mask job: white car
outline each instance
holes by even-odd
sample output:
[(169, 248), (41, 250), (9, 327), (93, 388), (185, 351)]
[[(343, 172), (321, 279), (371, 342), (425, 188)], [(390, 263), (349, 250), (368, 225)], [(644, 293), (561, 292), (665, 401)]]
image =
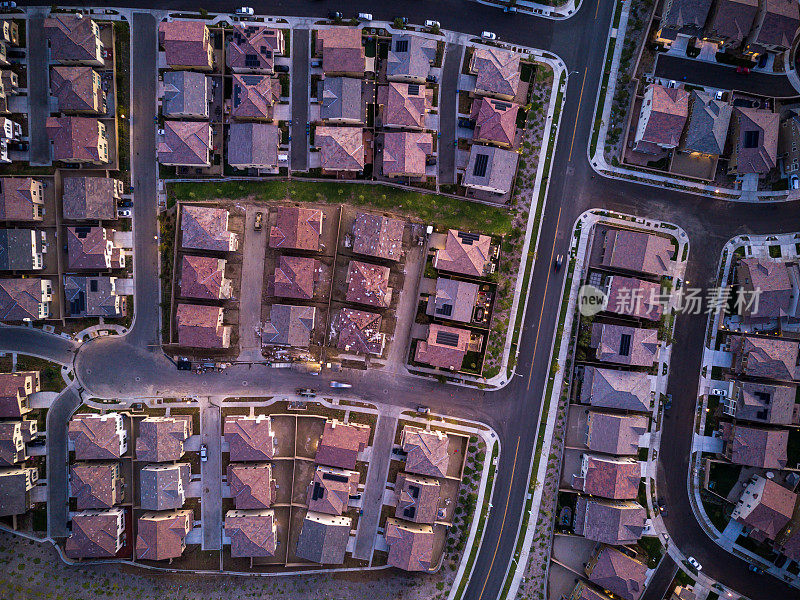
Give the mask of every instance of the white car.
[(792, 175), (790, 178), (790, 189), (795, 190), (800, 189), (800, 177), (797, 176), (799, 175)]
[(358, 13), (358, 20), (363, 21), (372, 21), (374, 16), (370, 13)]
[(488, 31), (484, 31), (480, 34), (482, 38), (488, 40), (493, 40), (493, 41), (497, 39), (497, 35), (493, 32)]
[(441, 26), (439, 22), (435, 20), (426, 20), (425, 23), (425, 27), (430, 28), (440, 28)]
[(686, 562), (697, 571), (701, 571), (702, 570), (702, 566), (700, 564), (695, 558), (691, 556), (687, 558)]
[(17, 3), (13, 1), (3, 1), (5, 2), (0, 2), (0, 8), (4, 9), (9, 8), (15, 8), (17, 7)]
[(240, 15), (253, 16), (254, 14), (254, 9), (251, 7), (243, 6), (241, 7), (236, 9), (236, 14)]
[(335, 381), (331, 381), (330, 383), (330, 387), (335, 388), (351, 388), (352, 386), (351, 384), (343, 382)]

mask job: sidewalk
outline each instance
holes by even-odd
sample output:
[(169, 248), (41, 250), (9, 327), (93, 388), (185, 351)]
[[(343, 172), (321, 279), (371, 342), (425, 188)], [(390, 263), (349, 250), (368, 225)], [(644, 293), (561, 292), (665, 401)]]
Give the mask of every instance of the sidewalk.
[(513, 12), (538, 16), (538, 17), (556, 20), (564, 20), (571, 17), (581, 8), (582, 0), (569, 0), (560, 6), (553, 6), (525, 0), (517, 0), (510, 8), (508, 0), (473, 0), (479, 3), (503, 11), (508, 7), (512, 10), (508, 12)]

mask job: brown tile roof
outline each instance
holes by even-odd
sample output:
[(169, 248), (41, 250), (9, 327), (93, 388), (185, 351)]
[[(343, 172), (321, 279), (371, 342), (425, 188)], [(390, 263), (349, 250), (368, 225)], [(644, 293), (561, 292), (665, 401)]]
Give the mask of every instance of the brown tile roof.
[(333, 27), (328, 29), (318, 30), (316, 40), (317, 52), (322, 54), (323, 73), (354, 73), (363, 74), (365, 70), (365, 52), (362, 43), (362, 29), (350, 27)]
[(428, 326), (427, 340), (418, 340), (415, 355), (414, 361), (436, 367), (458, 371), (462, 368), (464, 358), (468, 350), (471, 335), (469, 330), (432, 323)]
[(338, 332), (337, 348), (350, 353), (382, 355), (386, 335), (380, 332), (382, 321), (382, 315), (348, 308), (343, 308), (337, 313), (332, 330)]
[(730, 349), (733, 355), (733, 372), (754, 377), (759, 377), (787, 381), (800, 379), (800, 367), (798, 367), (798, 351), (800, 347), (798, 342), (786, 339), (768, 338), (762, 338), (750, 336), (729, 336), (729, 343)]
[(255, 510), (249, 511), (231, 510), (226, 513), (224, 522), (225, 534), (231, 541), (231, 557), (270, 557), (275, 555), (277, 544), (277, 529), (273, 510)]
[(597, 407), (640, 412), (652, 412), (652, 396), (651, 392), (652, 380), (651, 376), (644, 372), (616, 370), (585, 366), (580, 395), (581, 402)]
[(274, 56), (283, 54), (284, 44), (283, 32), (279, 29), (248, 23), (234, 23), (232, 32), (228, 40), (226, 56), (226, 63), (232, 70), (255, 70), (272, 72), (274, 67)]
[(27, 454), (21, 429), (22, 423), (18, 421), (5, 421), (0, 423), (0, 466), (12, 466), (26, 459)]
[(233, 74), (232, 79), (232, 104), (231, 117), (239, 119), (259, 119), (272, 120), (274, 105), (280, 98), (280, 83), (278, 79), (267, 76), (259, 75)]
[(432, 563), (433, 547), (435, 535), (431, 526), (426, 524), (417, 524), (389, 517), (386, 522), (385, 534), (386, 541), (389, 546), (388, 565), (408, 571), (428, 571), (433, 567)]
[(185, 547), (185, 537), (192, 528), (192, 510), (180, 510), (168, 512), (148, 512), (141, 515), (138, 519), (136, 546), (136, 557), (141, 560), (165, 560), (180, 557)]
[(224, 276), (226, 260), (218, 258), (183, 255), (181, 263), (180, 296), (184, 297), (215, 300), (230, 297), (230, 283)]
[(775, 540), (778, 535), (791, 520), (797, 501), (797, 494), (773, 481), (756, 475), (752, 478), (743, 492), (731, 516), (748, 528), (753, 528), (771, 540)]
[(792, 44), (800, 23), (800, 16), (798, 12), (798, 3), (793, 0), (764, 0), (764, 16), (754, 40), (758, 44), (778, 48), (788, 49)]
[(293, 249), (315, 251), (319, 250), (324, 218), (322, 210), (291, 206), (281, 206), (276, 209), (276, 225), (271, 227), (269, 244), (270, 248)]
[(663, 146), (677, 147), (689, 114), (689, 91), (681, 88), (670, 88), (657, 84), (649, 84), (645, 93), (645, 100), (648, 100), (648, 92), (652, 92), (652, 100), (651, 109), (641, 140)]
[(39, 312), (39, 306), (43, 301), (41, 278), (15, 278), (0, 280), (0, 321), (36, 320), (40, 319)]
[(573, 476), (573, 487), (590, 495), (614, 499), (633, 499), (637, 497), (639, 485), (642, 476), (640, 464), (632, 458), (614, 458), (583, 454), (581, 471)]
[(102, 92), (99, 85), (95, 89), (95, 78), (99, 76), (90, 66), (55, 66), (51, 68), (50, 87), (51, 94), (56, 97), (59, 112), (76, 111), (90, 111), (99, 112), (103, 109), (102, 100)]
[(362, 127), (336, 127), (325, 126), (315, 128), (315, 144), (320, 147), (320, 165), (323, 170), (330, 171), (358, 171), (363, 170), (365, 163), (364, 136)]
[(413, 128), (425, 128), (425, 116), (432, 106), (432, 98), (433, 90), (419, 84), (412, 84), (396, 82), (391, 82), (385, 86), (381, 86), (378, 91), (378, 103), (383, 105), (383, 124)]
[(393, 288), (389, 287), (389, 279), (390, 271), (389, 267), (376, 265), (354, 260), (350, 260), (346, 280), (348, 287), (346, 295), (346, 301), (383, 308), (390, 307)]
[(613, 313), (655, 321), (660, 320), (663, 312), (663, 307), (659, 302), (661, 289), (660, 284), (633, 278), (614, 275), (611, 279), (611, 283), (608, 293), (608, 302), (606, 310)]
[[(115, 556), (121, 546), (121, 537), (124, 533), (125, 512), (119, 508), (103, 511), (86, 511), (73, 515), (71, 521), (71, 535), (67, 538), (65, 548), (66, 554), (71, 558), (111, 558)], [(124, 526), (120, 529), (117, 524), (121, 521)]]
[(210, 152), (212, 147), (210, 123), (201, 121), (165, 121), (163, 138), (158, 142), (158, 158), (160, 162), (167, 164), (194, 166), (210, 166)]
[(231, 251), (237, 247), (237, 236), (228, 230), (228, 211), (224, 209), (199, 206), (183, 206), (181, 212), (182, 247), (186, 248), (223, 252)]
[(732, 398), (736, 403), (735, 416), (737, 420), (749, 420), (778, 425), (793, 425), (796, 393), (798, 387), (791, 385), (778, 385), (762, 383), (735, 381), (733, 391)]
[(46, 121), (46, 130), (53, 147), (53, 160), (61, 161), (108, 162), (105, 158), (101, 158), (98, 146), (101, 142), (107, 144), (106, 137), (100, 138), (99, 120), (95, 118), (70, 116), (63, 116), (59, 117), (48, 117)]
[(431, 134), (422, 132), (400, 132), (394, 131), (384, 133), (384, 140), (382, 164), (382, 169), (385, 176), (398, 176), (421, 177), (426, 174), (426, 159), (432, 152), (433, 143)]
[(608, 600), (608, 596), (595, 590), (582, 581), (578, 581), (569, 596), (565, 596), (570, 600)]
[(476, 283), (439, 277), (436, 280), (436, 289), (435, 294), (430, 296), (428, 301), (427, 314), (434, 317), (467, 323), (471, 323), (480, 288)]
[(516, 133), (516, 124), (519, 106), (511, 102), (484, 97), (477, 97), (473, 102), (471, 113), (471, 117), (476, 123), (472, 139), (513, 145)]
[(782, 469), (786, 467), (787, 463), (788, 431), (766, 429), (723, 423), (723, 433), (724, 449), (725, 453), (733, 463), (743, 465), (769, 469)]
[(221, 307), (193, 305), (189, 304), (177, 304), (176, 317), (178, 339), (177, 343), (182, 346), (201, 348), (228, 348), (230, 344), (230, 335), (231, 327), (219, 324), (224, 311)]
[(54, 61), (87, 62), (97, 61), (97, 46), (98, 38), (94, 33), (95, 22), (91, 19), (73, 14), (51, 13), (51, 16), (44, 20), (45, 34), (50, 43), (50, 56)]
[(21, 418), (29, 412), (28, 395), (40, 391), (40, 380), (38, 370), (12, 373), (0, 373), (0, 418)]
[(405, 425), (401, 435), (400, 444), (403, 451), (407, 453), (405, 468), (406, 472), (435, 477), (445, 477), (448, 471), (449, 461), (448, 447), (449, 443), (448, 435), (442, 431), (434, 430), (425, 430), (416, 426)]
[(635, 501), (604, 500), (580, 496), (576, 503), (576, 514), (575, 533), (591, 540), (609, 544), (618, 545), (636, 542), (641, 537), (645, 527), (646, 510)]
[(152, 463), (141, 469), (140, 474), (140, 505), (143, 510), (160, 510), (178, 509), (183, 506), (191, 474), (191, 466), (187, 463)]
[(662, 30), (661, 36), (674, 40), (681, 33), (688, 36), (701, 36), (711, 6), (712, 0), (673, 0), (665, 5), (664, 13), (660, 23)]
[(160, 462), (178, 460), (184, 455), (183, 443), (192, 435), (192, 418), (188, 415), (174, 415), (167, 417), (148, 417), (139, 422), (139, 432), (135, 446), (137, 460), (151, 462)]
[(271, 304), (269, 319), (263, 325), (261, 335), (262, 344), (268, 345), (272, 344), (306, 348), (310, 345), (315, 324), (316, 312), (316, 307), (279, 304)]
[(280, 140), (280, 131), (277, 125), (270, 123), (240, 122), (232, 122), (229, 127), (228, 146), (227, 144), (228, 163), (233, 166), (245, 166), (254, 165), (258, 168), (269, 169), (278, 168), (278, 151)]
[(312, 258), (281, 255), (275, 268), (272, 278), (272, 292), (274, 296), (309, 300), (313, 298), (315, 290), (316, 274), (320, 264), (318, 260)]
[(669, 275), (673, 251), (677, 250), (671, 239), (662, 236), (636, 231), (609, 228), (604, 232), (602, 266), (645, 273), (657, 276)]
[(75, 415), (68, 424), (68, 435), (75, 447), (75, 459), (80, 460), (98, 460), (119, 459), (122, 454), (122, 447), (121, 440), (127, 439), (123, 424), (121, 433), (118, 428), (122, 418), (119, 413), (107, 413), (102, 415), (84, 414)]
[(764, 320), (787, 317), (797, 312), (797, 300), (794, 296), (797, 292), (797, 283), (793, 280), (793, 276), (800, 277), (800, 270), (797, 263), (766, 257), (741, 258), (736, 270), (737, 281), (746, 289), (753, 292), (759, 290), (757, 311), (748, 313), (746, 317), (750, 320)]
[(122, 480), (118, 463), (114, 462), (96, 463), (77, 463), (71, 466), (69, 484), (70, 496), (75, 497), (77, 510), (96, 509), (107, 509), (112, 507), (123, 500)]
[(207, 68), (212, 67), (209, 58), (210, 41), (205, 23), (198, 20), (175, 20), (159, 23), (159, 44), (164, 48), (167, 64), (171, 66), (189, 66)]
[(493, 47), (481, 47), (475, 49), (472, 60), (472, 72), (477, 74), (476, 85), (476, 90), (507, 96), (516, 96), (520, 81), (520, 57), (518, 53)]
[(236, 464), (231, 462), (227, 468), (227, 480), (231, 490), (231, 496), (234, 500), (236, 510), (251, 509), (265, 509), (270, 507), (275, 500), (277, 486), (273, 475), (271, 463)]
[(777, 149), (780, 115), (769, 110), (744, 107), (735, 107), (733, 119), (739, 137), (735, 139), (736, 167), (738, 174), (750, 173), (765, 174), (776, 166), (777, 158)]
[(440, 485), (438, 480), (422, 476), (405, 473), (399, 473), (395, 485), (395, 495), (397, 504), (394, 516), (398, 518), (418, 523), (432, 524), (437, 520), (439, 503), (441, 495)]
[(103, 270), (119, 266), (111, 263), (111, 253), (114, 247), (113, 240), (114, 230), (102, 227), (73, 226), (66, 228), (68, 255), (67, 268), (72, 269), (82, 269)]
[(736, 46), (746, 38), (752, 27), (758, 11), (758, 0), (718, 0), (707, 27), (707, 34), (711, 37), (719, 37), (724, 40), (730, 40), (732, 46)]
[(369, 425), (354, 423), (343, 423), (335, 419), (328, 419), (325, 424), (323, 433), (316, 452), (315, 461), (320, 464), (354, 471), (359, 452), (365, 449), (369, 442), (371, 429)]
[(63, 177), (63, 214), (65, 219), (72, 220), (115, 220), (118, 214), (117, 209), (117, 201), (119, 197), (120, 184), (118, 180), (101, 177)]
[(605, 546), (600, 549), (589, 577), (590, 581), (626, 600), (639, 600), (645, 588), (647, 566), (635, 560), (613, 548)]
[(19, 221), (41, 220), (41, 216), (37, 214), (37, 206), (43, 204), (42, 189), (41, 182), (32, 178), (10, 177), (2, 177), (0, 181), (0, 220)]
[(358, 212), (352, 225), (354, 238), (353, 249), (355, 253), (396, 261), (400, 259), (402, 252), (402, 244), (405, 221), (377, 214)]
[(254, 417), (236, 416), (227, 417), (224, 424), (224, 438), (229, 447), (230, 461), (263, 461), (272, 459), (275, 451), (275, 436), (271, 426), (271, 419), (265, 415), (258, 415)]
[(357, 471), (347, 471), (324, 466), (317, 466), (313, 479), (308, 485), (307, 498), (308, 509), (311, 511), (335, 515), (340, 515), (348, 510), (349, 497), (357, 493), (360, 476)]
[(352, 521), (350, 517), (330, 515), (309, 511), (305, 516), (296, 549), (296, 555), (301, 558), (321, 564), (342, 564), (350, 536)]
[(634, 455), (638, 453), (640, 436), (647, 432), (649, 423), (648, 417), (644, 415), (624, 415), (607, 413), (595, 411), (588, 411), (588, 434), (587, 445), (590, 450), (609, 454), (622, 455)]
[(635, 366), (652, 366), (658, 356), (658, 329), (647, 329), (604, 323), (592, 323), (590, 347), (596, 348), (596, 360)]
[(30, 495), (31, 488), (36, 485), (38, 478), (38, 470), (34, 467), (26, 467), (22, 468), (0, 468), (0, 516), (10, 516), (27, 512), (31, 508)]
[(491, 238), (485, 235), (463, 232), (451, 229), (448, 232), (444, 249), (437, 250), (434, 262), (434, 268), (482, 278), (486, 273), (486, 268), (490, 261)]

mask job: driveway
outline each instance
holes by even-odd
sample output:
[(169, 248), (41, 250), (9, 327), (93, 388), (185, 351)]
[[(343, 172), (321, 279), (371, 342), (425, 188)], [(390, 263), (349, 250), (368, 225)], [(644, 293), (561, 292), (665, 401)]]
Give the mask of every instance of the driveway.
[(221, 423), (221, 412), (220, 407), (210, 403), (210, 399), (203, 399), (200, 404), (201, 416), (201, 443), (207, 444), (208, 452), (208, 460), (201, 463), (201, 481), (202, 485), (201, 502), (202, 533), (203, 537), (202, 550), (222, 550), (222, 477), (221, 442), (222, 438)]
[(48, 99), (49, 95), (49, 71), (48, 67), (49, 51), (44, 32), (43, 22), (45, 9), (36, 9), (31, 13), (27, 23), (26, 31), (27, 39), (27, 77), (29, 108), (29, 140), (30, 162), (31, 166), (51, 165), (50, 146), (46, 131), (46, 119), (49, 113)]
[(46, 435), (47, 459), (46, 464), (47, 486), (47, 512), (48, 534), (49, 538), (63, 538), (68, 536), (67, 524), (69, 517), (68, 476), (68, 437), (67, 433), (68, 423), (72, 415), (82, 403), (77, 387), (73, 385), (65, 389), (51, 405), (46, 415)]
[(455, 44), (447, 44), (441, 80), (439, 122), (441, 135), (438, 147), (439, 175), (439, 184), (455, 183), (455, 149), (454, 145), (457, 103), (457, 86), (464, 46)]
[[(240, 354), (238, 360), (242, 362), (262, 362), (260, 337), (255, 332), (261, 321), (261, 305), (264, 274), (264, 263), (267, 237), (265, 226), (259, 232), (254, 229), (255, 217), (259, 207), (246, 206), (245, 227), (243, 248), (242, 279), (239, 295), (239, 336)], [(264, 223), (268, 219), (264, 214)]]
[(306, 128), (308, 121), (309, 91), (309, 47), (310, 31), (306, 29), (292, 29), (292, 70), (291, 93), (292, 122), (291, 133), (292, 138), (291, 147), (291, 170), (298, 171), (308, 171), (308, 158)]

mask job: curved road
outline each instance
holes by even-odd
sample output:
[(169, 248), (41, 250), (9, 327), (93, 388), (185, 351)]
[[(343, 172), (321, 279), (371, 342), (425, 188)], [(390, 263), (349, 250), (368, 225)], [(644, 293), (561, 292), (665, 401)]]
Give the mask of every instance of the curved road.
[[(765, 206), (729, 203), (595, 176), (585, 156), (603, 60), (603, 43), (609, 29), (613, 5), (609, 0), (585, 0), (577, 15), (562, 22), (515, 15), (464, 0), (441, 0), (435, 3), (395, 0), (390, 11), (369, 1), (257, 1), (249, 2), (259, 14), (320, 15), (327, 10), (341, 10), (347, 14), (366, 9), (382, 20), (402, 14), (418, 24), (429, 18), (440, 20), (443, 28), (477, 34), (486, 28), (496, 32), (501, 39), (558, 53), (573, 73), (569, 80), (541, 232), (540, 255), (533, 272), (516, 378), (503, 390), (491, 393), (461, 389), (428, 381), (373, 373), (353, 377), (352, 397), (412, 407), (422, 398), (436, 411), (481, 420), (495, 427), (503, 445), (495, 487), (494, 505), (466, 595), (467, 600), (493, 599), (499, 596), (513, 552), (527, 490), (529, 473), (564, 274), (552, 274), (549, 257), (567, 249), (574, 220), (587, 208), (603, 207), (677, 223), (688, 233), (692, 246), (686, 278), (697, 286), (712, 282), (718, 256), (725, 241), (736, 234), (781, 232), (788, 224), (800, 222), (800, 203)], [(148, 229), (155, 227), (155, 195), (143, 194), (136, 204), (136, 322), (129, 336), (99, 338), (82, 346), (74, 363), (81, 384), (101, 397), (208, 394), (271, 396), (308, 384), (320, 386), (320, 379), (285, 370), (238, 366), (219, 374), (195, 375), (177, 371), (156, 347), (158, 315), (157, 248)], [(664, 436), (677, 442), (661, 449), (658, 486), (671, 508), (665, 523), (675, 545), (698, 558), (709, 575), (749, 597), (788, 597), (789, 587), (774, 578), (754, 576), (742, 561), (722, 551), (703, 531), (693, 518), (686, 489), (687, 468), (705, 322), (705, 315), (678, 318), (672, 369), (692, 376), (670, 378), (669, 389), (675, 399), (670, 417), (665, 423)], [(152, 116), (154, 108), (151, 83), (139, 81), (132, 87), (133, 141), (146, 149), (132, 157), (138, 197), (155, 183)], [(71, 352), (53, 337), (27, 328), (4, 327), (0, 329), (0, 348), (38, 354), (69, 365)], [(136, 14), (132, 28), (133, 46), (155, 37), (155, 23), (151, 16)], [(158, 8), (196, 10), (196, 2), (180, 0), (159, 4)], [(225, 0), (215, 3), (215, 10), (232, 10), (239, 4)], [(118, 4), (153, 9), (153, 4), (136, 0)]]

